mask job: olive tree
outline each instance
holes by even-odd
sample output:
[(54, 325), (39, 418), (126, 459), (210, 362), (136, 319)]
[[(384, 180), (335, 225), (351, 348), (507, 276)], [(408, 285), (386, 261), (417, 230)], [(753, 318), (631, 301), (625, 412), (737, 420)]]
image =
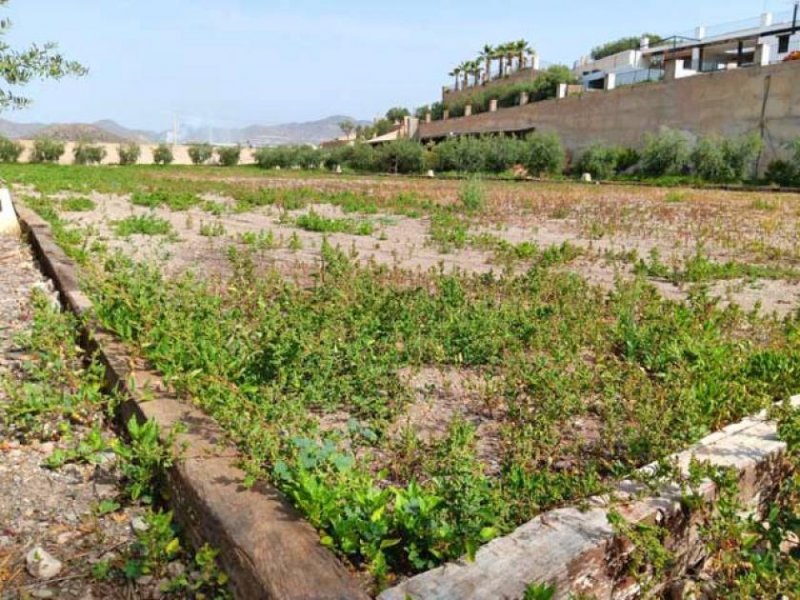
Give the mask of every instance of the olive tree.
[[(13, 49), (4, 39), (12, 25), (8, 18), (0, 18), (0, 111), (10, 109), (20, 109), (30, 104), (31, 100), (17, 92), (16, 88), (22, 87), (34, 80), (45, 79), (60, 79), (67, 76), (83, 76), (89, 71), (78, 62), (66, 59), (58, 51), (57, 45), (51, 42), (41, 44), (33, 44), (23, 49)], [(9, 0), (0, 0), (0, 10), (7, 6)]]

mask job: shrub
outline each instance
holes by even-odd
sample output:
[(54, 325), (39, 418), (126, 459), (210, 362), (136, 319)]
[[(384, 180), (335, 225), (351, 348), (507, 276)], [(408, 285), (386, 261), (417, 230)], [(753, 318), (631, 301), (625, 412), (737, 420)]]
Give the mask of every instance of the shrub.
[(638, 151), (632, 148), (623, 148), (619, 150), (616, 169), (618, 173), (623, 173), (636, 166), (641, 161), (641, 156)]
[(765, 173), (765, 178), (767, 182), (777, 184), (786, 187), (797, 185), (798, 181), (798, 170), (792, 162), (781, 160), (776, 160), (770, 163)]
[(302, 146), (292, 146), (264, 147), (257, 150), (254, 155), (255, 162), (261, 168), (269, 169), (278, 167), (283, 168), (297, 168), (312, 169), (317, 168), (322, 161), (322, 152), (310, 146)]
[(761, 148), (761, 140), (756, 136), (743, 136), (738, 138), (726, 139), (711, 137), (701, 139), (692, 153), (691, 160), (694, 172), (704, 180), (721, 183), (742, 181), (752, 173), (755, 161)]
[(35, 163), (54, 163), (59, 161), (65, 150), (65, 144), (60, 141), (48, 138), (40, 138), (35, 140), (31, 154), (30, 162)]
[(209, 143), (193, 144), (188, 147), (188, 154), (193, 164), (198, 165), (205, 163), (211, 159), (213, 155), (213, 147)]
[(236, 146), (218, 147), (216, 150), (220, 165), (228, 167), (237, 165), (239, 163), (241, 154), (241, 147), (237, 145)]
[(385, 172), (400, 174), (418, 173), (423, 170), (425, 163), (425, 151), (423, 147), (420, 143), (410, 140), (398, 140), (381, 146), (377, 150), (377, 162)]
[(534, 133), (525, 138), (523, 154), (521, 162), (532, 176), (540, 176), (544, 174), (555, 174), (560, 173), (564, 165), (565, 153), (559, 137), (553, 133)]
[(5, 163), (17, 163), (23, 150), (22, 144), (16, 141), (0, 136), (0, 162)]
[(501, 173), (510, 169), (521, 162), (524, 154), (525, 145), (523, 141), (517, 138), (498, 135), (484, 138), (481, 141), (484, 147), (484, 166), (485, 171), (495, 173)]
[(168, 165), (172, 163), (174, 159), (173, 153), (171, 148), (166, 144), (162, 143), (157, 146), (153, 153), (153, 160), (154, 164), (161, 165)]
[(433, 151), (435, 168), (440, 171), (455, 171), (467, 173), (476, 173), (485, 171), (485, 160), (484, 145), (479, 138), (463, 136), (458, 138), (449, 139), (437, 145)]
[(140, 145), (133, 143), (123, 145), (119, 145), (117, 150), (119, 159), (119, 164), (124, 166), (136, 164), (138, 162), (141, 152)]
[(80, 165), (95, 164), (100, 164), (106, 155), (106, 150), (103, 146), (89, 144), (82, 142), (78, 142), (73, 149), (74, 164)]
[(624, 51), (638, 49), (640, 46), (641, 37), (648, 37), (651, 45), (654, 46), (664, 40), (660, 35), (649, 33), (645, 33), (640, 36), (624, 37), (604, 44), (592, 49), (591, 56), (595, 61)]
[(334, 169), (337, 165), (358, 171), (366, 171), (368, 172), (377, 170), (376, 161), (376, 153), (372, 146), (365, 144), (357, 143), (353, 145), (342, 146), (332, 149), (325, 158), (325, 164), (328, 169)]
[(473, 212), (481, 210), (485, 203), (486, 191), (481, 181), (477, 178), (473, 178), (464, 183), (461, 188), (459, 194), (459, 199), (463, 205), (468, 211)]
[(581, 156), (575, 167), (579, 173), (590, 173), (594, 179), (609, 179), (616, 174), (619, 162), (621, 151), (616, 148), (599, 145), (595, 145), (587, 149)]
[(673, 130), (666, 129), (658, 134), (647, 134), (644, 150), (642, 154), (642, 170), (646, 175), (657, 177), (668, 175), (683, 175), (689, 165), (690, 153), (688, 141), (681, 133)]

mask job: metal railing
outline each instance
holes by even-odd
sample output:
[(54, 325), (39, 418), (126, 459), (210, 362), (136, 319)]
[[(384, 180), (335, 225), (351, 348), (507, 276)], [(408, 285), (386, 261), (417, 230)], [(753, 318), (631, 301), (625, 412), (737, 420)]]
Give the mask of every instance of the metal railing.
[(664, 79), (665, 73), (664, 69), (654, 69), (640, 69), (632, 71), (617, 73), (615, 81), (617, 87), (633, 85), (649, 82), (660, 81)]

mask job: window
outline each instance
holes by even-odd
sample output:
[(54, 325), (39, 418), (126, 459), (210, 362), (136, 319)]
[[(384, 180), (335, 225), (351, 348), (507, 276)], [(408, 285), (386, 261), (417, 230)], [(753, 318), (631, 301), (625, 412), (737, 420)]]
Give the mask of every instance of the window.
[(778, 54), (786, 54), (789, 50), (790, 39), (790, 35), (782, 35), (778, 37)]

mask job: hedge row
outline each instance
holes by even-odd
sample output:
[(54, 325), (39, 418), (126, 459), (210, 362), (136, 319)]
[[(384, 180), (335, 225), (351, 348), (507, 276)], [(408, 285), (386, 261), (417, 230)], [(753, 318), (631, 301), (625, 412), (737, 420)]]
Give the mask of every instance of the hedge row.
[[(521, 168), (533, 176), (590, 173), (594, 179), (612, 179), (619, 176), (636, 176), (642, 178), (686, 176), (714, 183), (731, 183), (754, 179), (756, 163), (762, 149), (761, 140), (755, 135), (729, 138), (708, 137), (695, 140), (677, 131), (665, 130), (657, 134), (647, 134), (642, 152), (627, 148), (595, 144), (570, 161), (557, 134), (534, 133), (524, 138), (500, 136), (464, 137), (451, 138), (436, 145), (425, 145), (409, 140), (401, 140), (375, 147), (364, 144), (320, 150), (309, 146), (286, 146), (260, 149), (255, 152), (255, 163), (262, 168), (335, 169), (339, 167), (357, 172), (412, 174), (429, 170), (472, 174), (489, 173), (498, 174)], [(768, 166), (764, 179), (768, 183), (800, 187), (800, 139), (792, 145), (788, 160), (775, 160)], [(208, 144), (196, 144), (189, 147), (190, 158), (196, 164), (208, 163), (216, 154), (219, 165), (230, 166), (238, 164), (241, 154), (239, 146), (215, 148)], [(48, 139), (39, 139), (34, 142), (30, 157), (30, 162), (51, 163), (59, 161), (65, 150), (64, 142)], [(105, 147), (78, 142), (73, 149), (74, 164), (98, 164), (105, 158)], [(17, 162), (24, 148), (19, 142), (0, 137), (0, 162)], [(136, 143), (117, 147), (120, 165), (137, 164), (142, 151)], [(154, 164), (170, 164), (174, 159), (170, 145), (161, 144), (153, 151)]]
[(262, 148), (255, 153), (256, 164), (263, 168), (316, 168), (323, 167), (335, 170), (337, 166), (359, 172), (383, 172), (405, 174), (420, 173), (430, 169), (435, 171), (473, 173), (501, 173), (519, 165), (536, 175), (559, 173), (563, 168), (565, 152), (558, 137), (552, 134), (534, 133), (525, 138), (490, 136), (479, 138), (464, 137), (451, 139), (430, 148), (410, 140), (401, 140), (379, 146), (375, 148), (365, 144), (339, 147), (331, 150), (318, 150), (305, 146)]
[[(215, 148), (208, 144), (196, 144), (189, 147), (190, 158), (195, 165), (209, 162), (217, 154), (217, 163), (223, 166), (233, 166), (239, 163), (241, 155), (241, 146), (236, 146)], [(31, 163), (57, 163), (65, 153), (66, 144), (62, 141), (45, 138), (41, 138), (34, 141), (29, 158)], [(107, 154), (105, 146), (78, 141), (73, 148), (73, 163), (81, 165), (101, 163)], [(17, 163), (23, 151), (22, 143), (0, 136), (0, 163)], [(117, 145), (118, 163), (123, 166), (137, 164), (141, 155), (141, 148), (137, 143)], [(168, 144), (160, 144), (153, 150), (153, 163), (162, 165), (171, 164), (174, 160), (172, 149)]]

